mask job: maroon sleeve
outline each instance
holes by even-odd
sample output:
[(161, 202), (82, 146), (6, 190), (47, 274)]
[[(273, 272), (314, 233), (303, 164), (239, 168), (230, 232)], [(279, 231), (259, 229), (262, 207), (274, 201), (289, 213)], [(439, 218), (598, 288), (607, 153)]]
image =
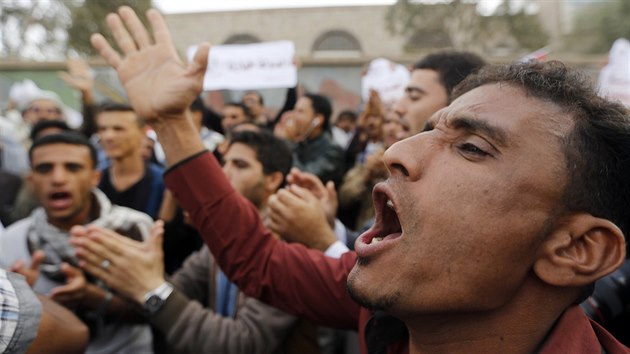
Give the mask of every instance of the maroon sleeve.
[(172, 169), (165, 175), (165, 183), (185, 210), (189, 212), (197, 228), (222, 269), (241, 291), (292, 314), (309, 319), (315, 323), (332, 327), (356, 330), (360, 307), (351, 299), (346, 290), (347, 275), (356, 261), (355, 252), (348, 252), (340, 259), (327, 258), (322, 252), (308, 249), (300, 244), (288, 244), (274, 238), (264, 227), (256, 208), (232, 188), (215, 159), (210, 153), (204, 153)]

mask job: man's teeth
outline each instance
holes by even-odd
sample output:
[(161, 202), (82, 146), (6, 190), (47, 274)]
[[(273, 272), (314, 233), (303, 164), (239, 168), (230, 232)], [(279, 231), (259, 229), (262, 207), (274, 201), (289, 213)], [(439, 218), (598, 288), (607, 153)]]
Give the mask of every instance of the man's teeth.
[(370, 244), (375, 244), (383, 240), (383, 237), (373, 237), (371, 240)]
[(393, 210), (394, 208), (393, 202), (390, 200), (388, 200), (386, 204), (387, 206), (388, 207)]

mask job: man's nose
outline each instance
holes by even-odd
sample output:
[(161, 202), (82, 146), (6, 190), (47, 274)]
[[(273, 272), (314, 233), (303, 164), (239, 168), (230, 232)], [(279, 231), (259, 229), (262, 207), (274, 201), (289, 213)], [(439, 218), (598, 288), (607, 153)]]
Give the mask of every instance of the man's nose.
[(392, 108), (399, 116), (400, 117), (404, 117), (407, 112), (407, 107), (406, 98), (407, 97), (403, 96), (395, 102)]
[(64, 168), (60, 166), (61, 167), (56, 167), (52, 169), (51, 175), (53, 183), (58, 184), (62, 184), (66, 182), (67, 178), (67, 172)]
[(428, 153), (426, 138), (421, 135), (417, 135), (395, 143), (384, 152), (383, 161), (389, 170), (392, 177), (403, 177), (412, 181), (419, 179), (421, 176), (426, 163)]

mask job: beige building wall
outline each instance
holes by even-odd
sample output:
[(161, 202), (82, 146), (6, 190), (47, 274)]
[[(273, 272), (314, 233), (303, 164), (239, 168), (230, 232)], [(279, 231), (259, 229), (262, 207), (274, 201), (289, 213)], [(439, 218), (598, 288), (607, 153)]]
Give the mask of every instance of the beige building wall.
[(363, 61), (382, 56), (394, 59), (406, 57), (403, 51), (404, 38), (392, 36), (386, 29), (386, 19), (387, 6), (374, 6), (358, 7), (349, 7), (278, 9), (178, 14), (165, 15), (166, 20), (173, 34), (178, 49), (184, 54), (187, 47), (205, 41), (215, 44), (222, 44), (232, 36), (242, 34), (252, 35), (262, 41), (289, 40), (295, 43), (297, 57), (308, 60), (313, 57), (312, 49), (319, 36), (329, 31), (338, 30), (348, 32), (358, 40), (362, 52), (355, 58)]

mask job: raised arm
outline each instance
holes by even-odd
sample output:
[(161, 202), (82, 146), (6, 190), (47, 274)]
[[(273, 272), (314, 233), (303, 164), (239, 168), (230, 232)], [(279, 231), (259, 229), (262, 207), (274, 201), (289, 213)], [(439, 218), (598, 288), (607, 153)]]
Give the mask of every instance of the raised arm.
[(184, 208), (190, 213), (194, 222), (222, 269), (246, 294), (260, 299), (288, 312), (309, 318), (313, 322), (345, 328), (356, 328), (360, 308), (346, 293), (346, 278), (356, 259), (356, 254), (347, 254), (339, 260), (326, 258), (320, 251), (308, 250), (300, 245), (289, 245), (273, 239), (263, 225), (257, 209), (233, 190), (213, 156), (209, 153), (193, 157), (205, 149), (191, 121), (186, 115), (186, 109), (201, 90), (204, 71), (206, 66), (209, 46), (201, 44), (193, 62), (185, 67), (177, 56), (164, 21), (156, 10), (151, 10), (147, 13), (155, 39), (154, 44), (140, 21), (130, 8), (122, 7), (118, 13), (108, 15), (107, 21), (122, 52), (118, 54), (100, 34), (93, 36), (92, 43), (109, 64), (116, 69), (134, 109), (154, 127), (164, 148), (169, 164), (183, 163), (167, 172), (164, 182)]
[(186, 112), (188, 107), (201, 91), (210, 45), (206, 43), (201, 44), (192, 62), (186, 65), (180, 59), (173, 45), (169, 31), (161, 15), (153, 8), (146, 13), (153, 32), (154, 41), (131, 8), (124, 6), (118, 12), (109, 14), (106, 19), (108, 25), (122, 53), (117, 53), (102, 35), (94, 34), (91, 39), (92, 44), (99, 53), (117, 72), (120, 80), (136, 113), (143, 118), (154, 128), (165, 151), (170, 166), (198, 152), (203, 151), (204, 147), (190, 118)]

